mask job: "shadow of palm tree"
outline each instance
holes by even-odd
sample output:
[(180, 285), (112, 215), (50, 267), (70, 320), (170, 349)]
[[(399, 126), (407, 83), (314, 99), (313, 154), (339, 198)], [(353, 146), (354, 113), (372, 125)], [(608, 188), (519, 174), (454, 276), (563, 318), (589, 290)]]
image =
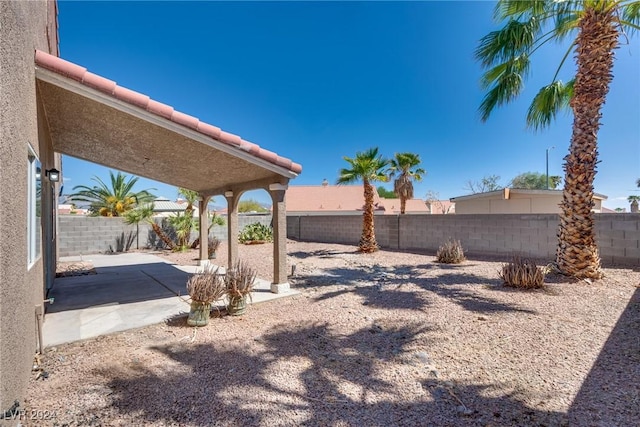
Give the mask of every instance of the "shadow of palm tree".
[[(331, 292), (325, 292), (314, 300), (321, 301), (335, 298), (347, 293), (355, 293), (364, 299), (363, 304), (378, 308), (394, 310), (399, 309), (422, 310), (428, 307), (430, 293), (450, 299), (466, 310), (481, 313), (516, 311), (526, 313), (536, 313), (527, 309), (479, 294), (474, 288), (480, 286), (502, 292), (509, 291), (500, 286), (502, 280), (493, 278), (455, 271), (450, 273), (446, 268), (444, 273), (434, 276), (426, 274), (434, 266), (426, 264), (424, 265), (400, 265), (392, 267), (383, 267), (376, 265), (369, 267), (358, 267), (325, 269), (315, 274), (299, 277), (297, 282), (309, 286), (323, 287), (330, 286), (342, 286), (342, 288)], [(416, 284), (422, 291), (408, 289), (403, 286), (409, 283)]]
[[(362, 328), (350, 334), (334, 333), (328, 325), (285, 326), (256, 340), (264, 347), (263, 351), (245, 351), (242, 345), (220, 344), (168, 345), (151, 348), (170, 359), (165, 365), (153, 367), (132, 365), (127, 371), (101, 370), (112, 392), (112, 405), (123, 419), (133, 423), (158, 422), (170, 424), (244, 426), (274, 425), (417, 426), (485, 425), (506, 426), (562, 425), (564, 414), (530, 408), (519, 400), (517, 395), (486, 393), (492, 384), (454, 384), (435, 378), (425, 378), (415, 385), (417, 391), (402, 399), (393, 398), (406, 387), (406, 383), (381, 379), (380, 371), (388, 368), (407, 355), (409, 344), (418, 339), (428, 345), (430, 328), (415, 324), (376, 330)], [(344, 389), (344, 384), (351, 384), (351, 392)], [(418, 363), (412, 369), (425, 369)]]
[(360, 253), (358, 250), (348, 251), (328, 250), (324, 249), (309, 251), (302, 251), (290, 252), (286, 255), (293, 257), (293, 258), (304, 259), (312, 257), (323, 258), (336, 258), (341, 255), (350, 254), (356, 254)]
[(620, 426), (627, 425), (635, 419), (636, 424), (640, 418), (640, 288), (637, 288), (615, 326), (587, 377), (583, 383), (569, 411), (569, 419), (578, 426), (580, 420), (588, 419), (594, 425), (610, 425)]

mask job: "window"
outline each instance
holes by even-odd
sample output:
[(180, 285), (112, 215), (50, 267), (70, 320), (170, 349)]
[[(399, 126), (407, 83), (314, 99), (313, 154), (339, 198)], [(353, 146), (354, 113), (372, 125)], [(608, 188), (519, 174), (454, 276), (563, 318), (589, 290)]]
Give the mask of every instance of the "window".
[(42, 173), (40, 161), (36, 156), (33, 150), (29, 146), (28, 161), (27, 215), (27, 243), (28, 267), (30, 268), (41, 255), (41, 244), (42, 240), (41, 233), (41, 195), (42, 191), (41, 178)]

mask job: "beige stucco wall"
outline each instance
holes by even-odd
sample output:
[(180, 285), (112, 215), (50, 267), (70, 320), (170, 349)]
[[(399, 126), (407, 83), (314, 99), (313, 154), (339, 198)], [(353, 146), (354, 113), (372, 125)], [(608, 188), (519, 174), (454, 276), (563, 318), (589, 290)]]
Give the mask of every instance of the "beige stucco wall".
[[(27, 199), (28, 143), (33, 148), (45, 168), (55, 164), (54, 155), (41, 145), (38, 124), (34, 59), (35, 48), (47, 51), (57, 43), (55, 4), (42, 0), (33, 2), (21, 1), (0, 1), (0, 107), (1, 126), (0, 131), (0, 181), (4, 184), (0, 195), (0, 290), (0, 412), (5, 412), (17, 399), (24, 408), (24, 397), (36, 347), (36, 325), (35, 306), (42, 303), (44, 290), (44, 264), (42, 255), (31, 267), (27, 268)], [(56, 189), (44, 189), (44, 196), (50, 198)]]
[[(562, 193), (550, 195), (517, 194), (512, 192), (509, 199), (503, 199), (501, 195), (496, 195), (488, 197), (480, 197), (466, 200), (462, 199), (456, 199), (456, 214), (490, 214), (545, 213), (560, 213), (560, 205), (562, 198)], [(597, 213), (601, 211), (602, 200), (596, 198), (593, 210)]]

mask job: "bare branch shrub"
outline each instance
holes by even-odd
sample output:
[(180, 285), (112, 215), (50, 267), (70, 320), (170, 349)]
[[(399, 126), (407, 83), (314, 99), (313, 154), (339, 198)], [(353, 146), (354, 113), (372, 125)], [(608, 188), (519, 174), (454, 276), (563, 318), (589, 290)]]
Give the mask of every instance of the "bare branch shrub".
[(218, 274), (218, 267), (215, 268), (208, 266), (201, 272), (196, 273), (188, 279), (186, 287), (191, 299), (194, 301), (205, 303), (212, 303), (222, 298), (226, 292), (225, 282), (222, 276)]
[(437, 262), (451, 264), (457, 264), (461, 263), (465, 260), (464, 251), (461, 244), (459, 240), (450, 239), (441, 246), (440, 246), (436, 254)]

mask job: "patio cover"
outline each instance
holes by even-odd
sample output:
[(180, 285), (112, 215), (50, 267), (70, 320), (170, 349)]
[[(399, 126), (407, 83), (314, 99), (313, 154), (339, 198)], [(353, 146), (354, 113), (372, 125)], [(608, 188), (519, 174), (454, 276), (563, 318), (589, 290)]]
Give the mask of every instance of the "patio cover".
[(46, 118), (53, 149), (58, 152), (169, 184), (187, 188), (206, 195), (221, 194), (233, 188), (261, 188), (273, 183), (284, 183), (301, 172), (301, 166), (257, 145), (186, 114), (174, 110), (171, 106), (152, 100), (147, 96), (118, 85), (114, 82), (89, 72), (85, 68), (36, 49), (35, 58), (38, 93)]
[[(204, 198), (200, 203), (201, 238), (206, 242), (206, 204), (210, 196), (223, 194), (227, 200), (229, 216), (229, 262), (233, 263), (237, 257), (237, 235), (237, 203), (242, 191), (261, 188), (269, 192), (273, 202), (274, 244), (274, 284), (286, 282), (286, 216), (284, 196), (289, 180), (296, 177), (303, 169), (300, 165), (210, 124), (205, 123), (192, 116), (176, 111), (171, 106), (152, 100), (147, 96), (120, 86), (110, 80), (89, 72), (85, 68), (36, 49), (35, 54), (36, 79), (38, 99), (38, 115), (43, 115), (46, 123), (43, 137), (48, 138), (54, 151), (165, 183), (197, 191)], [(206, 260), (206, 245), (201, 245), (201, 260)]]

